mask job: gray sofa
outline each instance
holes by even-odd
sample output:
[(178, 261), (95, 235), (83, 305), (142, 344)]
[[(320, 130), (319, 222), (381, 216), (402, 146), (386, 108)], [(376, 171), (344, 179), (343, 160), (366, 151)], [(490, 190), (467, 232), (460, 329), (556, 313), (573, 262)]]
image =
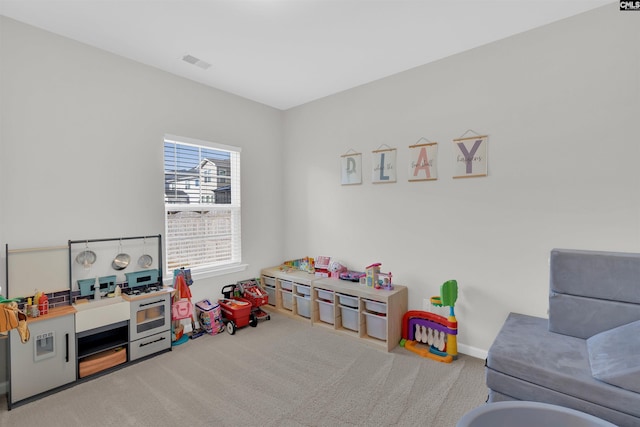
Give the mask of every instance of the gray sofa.
[(489, 402), (512, 400), (524, 400), (555, 404), (582, 411), (621, 426), (640, 427), (640, 254), (555, 249), (551, 251), (550, 268), (549, 320), (511, 312), (489, 350), (486, 362), (486, 383), (489, 389)]

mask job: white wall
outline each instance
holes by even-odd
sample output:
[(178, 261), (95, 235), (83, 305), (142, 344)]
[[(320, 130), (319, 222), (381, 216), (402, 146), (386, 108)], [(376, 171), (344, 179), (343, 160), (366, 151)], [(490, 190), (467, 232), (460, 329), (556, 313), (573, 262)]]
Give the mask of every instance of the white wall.
[[(555, 247), (640, 252), (640, 181), (637, 164), (640, 155), (637, 120), (640, 115), (640, 26), (636, 15), (619, 11), (612, 5), (289, 110), (285, 117), (285, 217), (287, 228), (284, 257), (328, 255), (340, 258), (352, 269), (361, 270), (370, 263), (382, 262), (382, 271), (391, 271), (396, 282), (409, 287), (409, 309), (422, 309), (422, 298), (438, 294), (442, 282), (457, 278), (461, 292), (455, 310), (459, 321), (461, 351), (479, 355), (485, 354), (509, 311), (547, 317), (549, 251)], [(489, 176), (482, 178), (452, 179), (453, 159), (452, 141), (470, 129), (489, 136)], [(438, 181), (407, 183), (408, 147), (422, 137), (439, 142)], [(398, 182), (394, 184), (371, 184), (371, 152), (383, 143), (398, 149)], [(350, 149), (363, 153), (363, 185), (340, 186), (339, 157)]]
[(280, 261), (273, 242), (279, 240), (282, 230), (280, 185), (283, 175), (273, 165), (279, 163), (282, 140), (282, 112), (181, 78), (8, 19), (2, 18), (2, 161), (2, 237), (12, 248), (65, 244), (68, 239), (100, 238), (164, 233), (163, 199), (163, 137), (165, 133), (218, 142), (242, 147), (243, 254), (250, 267), (247, 274), (256, 275), (263, 266)]
[[(163, 135), (167, 133), (242, 147), (243, 257), (249, 267), (245, 272), (196, 282), (192, 288), (194, 301), (204, 298), (217, 298), (223, 285), (258, 275), (261, 268), (279, 263), (283, 230), (281, 185), (282, 173), (280, 168), (282, 144), (282, 112), (175, 76), (0, 16), (0, 101), (0, 235), (3, 267), (5, 242), (12, 248), (65, 245), (69, 239), (89, 239), (164, 233), (163, 200)], [(0, 279), (0, 285), (5, 292), (4, 272)], [(0, 348), (0, 360), (4, 359), (4, 351)]]

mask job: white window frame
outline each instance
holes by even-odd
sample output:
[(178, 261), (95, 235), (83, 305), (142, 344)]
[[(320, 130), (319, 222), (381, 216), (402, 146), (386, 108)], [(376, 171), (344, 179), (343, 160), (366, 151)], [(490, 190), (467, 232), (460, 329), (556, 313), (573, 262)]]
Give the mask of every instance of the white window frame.
[[(231, 210), (231, 222), (232, 236), (231, 240), (232, 252), (231, 260), (206, 263), (199, 265), (184, 265), (183, 267), (191, 269), (191, 274), (194, 279), (211, 277), (238, 272), (246, 270), (247, 264), (242, 263), (242, 252), (241, 245), (242, 239), (240, 223), (241, 219), (241, 191), (240, 168), (241, 162), (240, 158), (241, 148), (228, 145), (185, 137), (165, 134), (163, 142), (163, 148), (166, 142), (193, 146), (229, 152), (236, 160), (231, 162), (232, 187), (231, 196), (231, 203), (215, 205), (215, 200), (211, 203), (202, 203), (202, 196), (198, 198), (199, 202), (188, 204), (168, 203), (165, 198), (164, 205), (164, 220), (165, 228), (164, 251), (164, 266), (166, 282), (173, 282), (173, 266), (170, 270), (169, 263), (176, 261), (171, 259), (169, 252), (173, 240), (181, 240), (186, 241), (189, 239), (174, 239), (169, 233), (168, 212), (182, 211), (180, 212), (227, 211)], [(166, 184), (163, 172), (163, 186)], [(164, 148), (163, 150), (163, 170), (164, 166)], [(202, 182), (197, 188), (203, 188)]]

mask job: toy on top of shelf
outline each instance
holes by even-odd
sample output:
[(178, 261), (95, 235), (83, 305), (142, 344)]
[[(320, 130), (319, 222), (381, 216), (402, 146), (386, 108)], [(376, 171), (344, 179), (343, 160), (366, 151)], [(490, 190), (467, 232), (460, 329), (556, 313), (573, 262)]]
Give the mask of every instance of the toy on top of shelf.
[(324, 256), (319, 256), (315, 258), (315, 263), (314, 267), (315, 271), (315, 276), (320, 277), (329, 277), (330, 273), (329, 271), (330, 257)]
[(315, 262), (313, 258), (309, 257), (306, 257), (293, 260), (289, 260), (284, 262), (281, 268), (289, 268), (307, 272), (313, 274), (315, 266)]
[(392, 272), (384, 273), (380, 272), (381, 263), (375, 263), (366, 267), (365, 272), (365, 276), (360, 280), (361, 284), (378, 289), (393, 290), (392, 279)]
[(364, 272), (360, 272), (347, 270), (339, 273), (339, 278), (346, 281), (357, 282), (361, 281), (362, 278), (366, 276)]
[[(441, 285), (440, 296), (432, 297), (431, 301), (432, 305), (438, 307), (449, 306), (449, 316), (445, 317), (437, 314), (418, 310), (408, 311), (403, 317), (401, 346), (424, 357), (430, 358), (441, 362), (450, 363), (457, 358), (457, 321), (455, 316), (454, 307), (458, 294), (457, 280), (450, 280)], [(419, 348), (418, 343), (427, 344), (428, 348)]]
[(373, 287), (378, 281), (378, 276), (380, 269), (381, 263), (375, 263), (370, 265), (365, 268), (365, 278), (364, 276), (365, 284), (369, 287)]
[(348, 270), (347, 269), (342, 262), (337, 260), (333, 258), (332, 257), (329, 263), (328, 268), (328, 269), (330, 273), (330, 277), (336, 278), (340, 278), (340, 273), (346, 272)]

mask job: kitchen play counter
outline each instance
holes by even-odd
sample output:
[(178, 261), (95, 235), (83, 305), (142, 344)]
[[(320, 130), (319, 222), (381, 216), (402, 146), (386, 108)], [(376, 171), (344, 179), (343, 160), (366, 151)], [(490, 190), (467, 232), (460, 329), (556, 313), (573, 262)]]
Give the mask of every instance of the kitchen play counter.
[(27, 324), (30, 325), (36, 322), (49, 320), (64, 316), (70, 315), (74, 315), (76, 313), (76, 309), (70, 305), (60, 306), (48, 309), (48, 314), (39, 316), (34, 318), (35, 317), (27, 317)]
[(9, 355), (9, 382), (8, 406), (9, 410), (16, 402), (27, 401), (34, 396), (46, 393), (72, 383), (76, 380), (76, 353), (74, 319), (76, 311), (73, 306), (62, 306), (49, 309), (49, 313), (35, 318), (28, 318), (27, 322), (30, 338), (26, 343), (22, 343), (17, 329), (11, 330), (8, 349)]
[(122, 298), (127, 301), (131, 302), (140, 300), (147, 299), (151, 296), (162, 295), (171, 294), (176, 290), (172, 287), (164, 287), (158, 291), (151, 293), (153, 294), (142, 293), (138, 295), (134, 295), (122, 294)]

